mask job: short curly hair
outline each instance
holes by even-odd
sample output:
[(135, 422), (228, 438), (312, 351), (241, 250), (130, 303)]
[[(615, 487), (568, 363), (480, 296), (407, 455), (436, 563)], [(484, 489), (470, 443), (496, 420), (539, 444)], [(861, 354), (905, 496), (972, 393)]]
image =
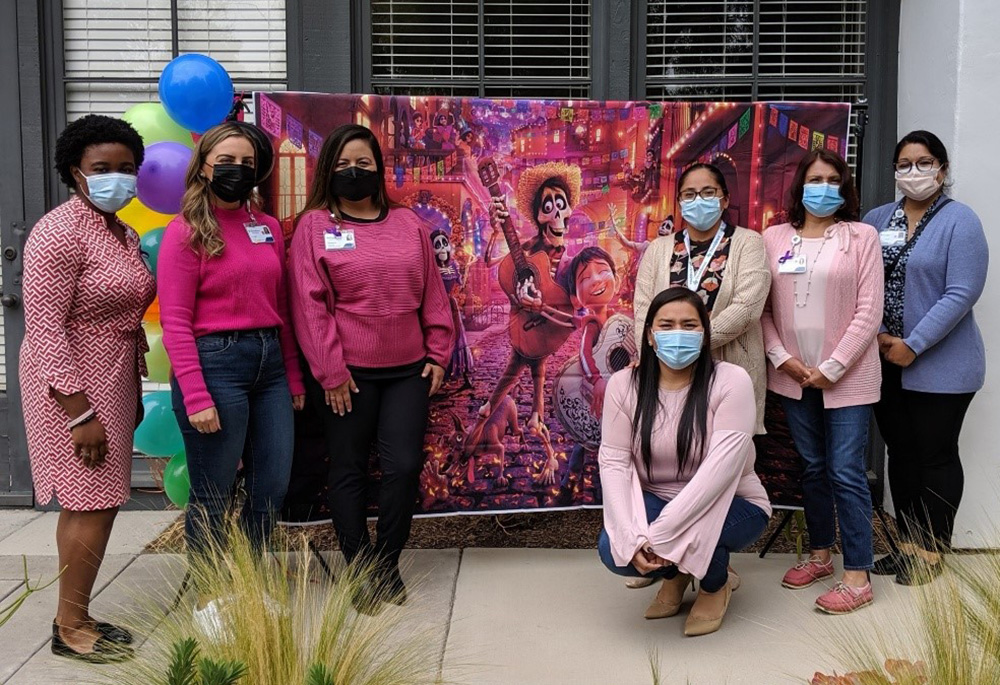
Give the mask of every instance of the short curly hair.
[(127, 122), (121, 119), (100, 115), (90, 114), (69, 123), (58, 137), (55, 148), (55, 167), (63, 183), (71, 189), (75, 188), (77, 184), (71, 173), (71, 167), (79, 167), (86, 149), (91, 146), (108, 143), (119, 143), (129, 148), (133, 153), (137, 170), (141, 166), (144, 156), (144, 145), (140, 134)]

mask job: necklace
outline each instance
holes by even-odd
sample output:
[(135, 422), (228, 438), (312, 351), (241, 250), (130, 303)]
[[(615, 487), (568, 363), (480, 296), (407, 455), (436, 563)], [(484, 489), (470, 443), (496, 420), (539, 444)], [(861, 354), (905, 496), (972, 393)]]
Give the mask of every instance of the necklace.
[[(818, 262), (829, 237), (828, 233), (824, 231), (823, 240), (819, 249), (808, 270), (805, 294), (802, 303), (799, 302), (798, 285), (798, 278), (793, 283), (793, 293), (795, 306), (798, 308), (805, 308), (808, 302), (815, 267)], [(802, 240), (801, 235), (797, 232), (792, 241), (793, 249), (797, 254), (801, 252)]]

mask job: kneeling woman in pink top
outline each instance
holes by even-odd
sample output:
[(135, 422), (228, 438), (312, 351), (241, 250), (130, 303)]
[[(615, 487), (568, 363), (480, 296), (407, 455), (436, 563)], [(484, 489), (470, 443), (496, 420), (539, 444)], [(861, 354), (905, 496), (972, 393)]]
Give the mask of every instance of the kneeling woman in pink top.
[(782, 397), (788, 425), (803, 462), (802, 489), (811, 550), (810, 558), (790, 569), (781, 582), (789, 589), (802, 589), (834, 575), (832, 553), (838, 520), (845, 568), (843, 580), (815, 601), (818, 608), (831, 614), (849, 613), (872, 602), (868, 571), (873, 566), (872, 509), (865, 460), (872, 404), (878, 401), (881, 378), (876, 336), (882, 317), (883, 271), (878, 232), (871, 226), (857, 222), (858, 201), (847, 163), (835, 153), (819, 149), (806, 155), (799, 166), (790, 189), (790, 223), (771, 227), (763, 235), (772, 278), (771, 290), (762, 318), (768, 366), (768, 388)]
[(753, 383), (744, 368), (712, 359), (709, 315), (700, 297), (685, 287), (673, 287), (658, 294), (650, 304), (645, 321), (644, 342), (638, 367), (617, 372), (609, 381), (605, 400), (599, 461), (604, 500), (604, 527), (597, 545), (602, 562), (614, 573), (625, 576), (650, 576), (663, 579), (662, 586), (646, 613), (647, 619), (676, 615), (692, 577), (700, 579), (700, 589), (683, 631), (690, 636), (707, 634), (720, 629), (733, 589), (727, 570), (730, 554), (749, 546), (760, 536), (772, 511), (767, 496), (753, 468), (756, 404)]

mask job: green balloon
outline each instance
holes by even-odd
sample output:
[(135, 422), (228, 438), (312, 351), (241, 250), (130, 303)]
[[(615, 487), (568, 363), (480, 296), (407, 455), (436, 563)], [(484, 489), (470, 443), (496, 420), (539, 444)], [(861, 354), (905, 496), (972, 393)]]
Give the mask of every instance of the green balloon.
[(158, 255), (165, 229), (162, 227), (149, 230), (140, 237), (140, 248), (155, 279), (157, 272)]
[(147, 368), (147, 377), (151, 382), (160, 383), (169, 383), (171, 366), (162, 341), (162, 330), (159, 324), (148, 321), (145, 325), (149, 350), (145, 356)]
[(170, 459), (165, 468), (163, 478), (165, 492), (170, 501), (179, 508), (184, 509), (188, 505), (190, 494), (190, 482), (185, 453), (181, 452)]
[(177, 142), (193, 149), (194, 143), (190, 132), (175, 122), (168, 114), (160, 103), (147, 102), (135, 105), (125, 112), (122, 119), (131, 124), (141, 136), (145, 146), (160, 142), (169, 141)]
[(184, 449), (183, 439), (172, 408), (171, 395), (170, 391), (158, 391), (144, 395), (143, 402), (145, 413), (144, 419), (135, 432), (134, 443), (139, 452), (151, 456), (166, 457), (178, 454)]

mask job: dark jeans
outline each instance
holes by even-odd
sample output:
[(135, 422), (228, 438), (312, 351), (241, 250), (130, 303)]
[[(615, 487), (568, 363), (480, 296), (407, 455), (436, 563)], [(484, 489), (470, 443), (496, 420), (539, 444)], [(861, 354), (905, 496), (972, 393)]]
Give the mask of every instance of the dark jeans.
[(219, 545), (223, 544), (224, 520), (231, 501), (238, 466), (242, 458), (247, 495), (240, 517), (240, 526), (256, 550), (261, 550), (273, 529), (275, 514), (281, 507), (288, 485), (291, 468), (294, 436), (292, 402), (277, 331), (269, 329), (212, 334), (196, 339), (203, 375), (219, 416), (221, 431), (201, 435), (189, 422), (179, 386), (173, 381), (173, 407), (183, 435), (191, 484), (191, 491), (185, 526), (188, 548), (194, 554), (204, 553), (212, 540)]
[[(757, 540), (767, 525), (768, 515), (758, 507), (739, 497), (735, 497), (728, 512), (714, 553), (705, 576), (701, 579), (701, 588), (707, 592), (715, 592), (722, 588), (728, 579), (728, 570), (730, 554), (746, 548)], [(618, 566), (612, 556), (609, 537), (606, 531), (602, 530), (598, 542), (598, 550), (602, 563), (617, 576), (642, 577), (641, 573), (630, 563), (625, 566)], [(651, 493), (643, 492), (643, 496), (648, 523), (652, 523), (659, 515), (668, 502)], [(678, 570), (675, 564), (652, 571), (647, 577), (670, 579), (677, 575)]]
[(871, 412), (870, 406), (864, 405), (830, 409), (824, 409), (822, 390), (807, 387), (800, 401), (782, 397), (790, 432), (804, 463), (802, 482), (805, 514), (811, 550), (832, 549), (836, 539), (836, 524), (839, 520), (845, 570), (867, 570), (873, 566), (872, 506), (865, 461)]
[(964, 474), (959, 454), (959, 438), (965, 416), (974, 394), (943, 394), (911, 391), (902, 389), (902, 368), (884, 361), (881, 400), (875, 407), (875, 417), (888, 450), (888, 476), (891, 494), (901, 534), (906, 541), (913, 542), (928, 550), (935, 549), (947, 550), (951, 543), (955, 517), (964, 489)]
[[(418, 492), (419, 476), (424, 463), (424, 441), (427, 428), (430, 379), (421, 377), (423, 363), (394, 370), (352, 370), (352, 376), (360, 392), (352, 395), (353, 410), (342, 417), (330, 410), (323, 413), (330, 460), (329, 495), (333, 521), (344, 556), (349, 563), (360, 554), (371, 555), (387, 568), (396, 568), (400, 554), (408, 539)], [(377, 445), (380, 459), (381, 483), (378, 495), (377, 543), (372, 547), (367, 525), (369, 462), (373, 444)], [(310, 386), (311, 401), (323, 402), (321, 389), (314, 381)]]

